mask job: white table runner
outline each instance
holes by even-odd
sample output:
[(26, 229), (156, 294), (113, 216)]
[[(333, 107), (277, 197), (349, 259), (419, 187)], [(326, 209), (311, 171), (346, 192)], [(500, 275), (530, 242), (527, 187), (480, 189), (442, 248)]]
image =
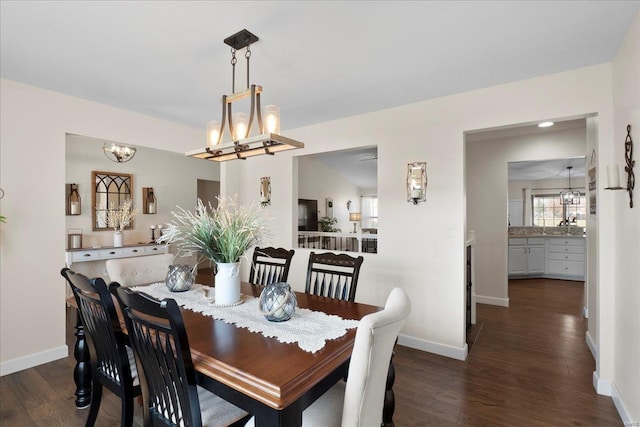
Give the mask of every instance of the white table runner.
[(246, 297), (244, 303), (231, 307), (217, 307), (211, 304), (204, 292), (214, 288), (199, 284), (194, 284), (190, 290), (183, 292), (170, 292), (164, 282), (160, 282), (149, 285), (133, 287), (135, 291), (144, 292), (158, 299), (173, 298), (182, 307), (249, 330), (277, 340), (283, 343), (296, 343), (302, 350), (313, 353), (322, 349), (327, 340), (339, 338), (346, 333), (347, 329), (356, 328), (359, 322), (355, 320), (344, 319), (338, 316), (297, 307), (294, 314), (290, 320), (283, 322), (269, 322), (260, 311), (258, 303), (259, 298)]

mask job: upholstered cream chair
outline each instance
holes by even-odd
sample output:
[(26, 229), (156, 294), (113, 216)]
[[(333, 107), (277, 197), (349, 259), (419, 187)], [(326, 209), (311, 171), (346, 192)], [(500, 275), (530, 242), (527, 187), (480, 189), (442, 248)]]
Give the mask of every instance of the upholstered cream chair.
[[(388, 297), (384, 310), (361, 318), (357, 331), (346, 383), (341, 380), (303, 412), (303, 427), (369, 427), (381, 425), (387, 374), (395, 341), (410, 312), (411, 306), (408, 296), (401, 288), (395, 288)], [(252, 418), (246, 427), (253, 426)]]
[(135, 286), (157, 282), (161, 282), (165, 280), (170, 266), (174, 262), (175, 254), (162, 254), (129, 258), (111, 259), (106, 261), (106, 268), (110, 281), (116, 281), (122, 286), (126, 287)]

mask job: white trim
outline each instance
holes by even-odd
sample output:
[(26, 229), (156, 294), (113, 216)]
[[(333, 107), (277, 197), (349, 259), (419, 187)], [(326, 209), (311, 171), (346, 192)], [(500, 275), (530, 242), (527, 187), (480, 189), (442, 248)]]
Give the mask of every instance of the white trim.
[(455, 347), (418, 338), (401, 334), (398, 338), (398, 344), (412, 348), (460, 360), (466, 360), (468, 349), (466, 342), (463, 348)]
[(633, 420), (629, 412), (620, 395), (619, 391), (614, 383), (612, 386), (612, 392), (611, 396), (617, 410), (623, 422), (623, 426), (640, 426), (640, 420)]
[(593, 384), (595, 389), (598, 394), (608, 396), (612, 396), (612, 383), (608, 380), (601, 379), (597, 371), (593, 371)]
[(509, 298), (498, 298), (479, 295), (476, 295), (476, 303), (492, 305), (505, 307), (509, 307)]
[(67, 357), (69, 354), (67, 345), (63, 345), (55, 348), (38, 353), (36, 353), (23, 357), (6, 361), (0, 364), (0, 376), (11, 374), (26, 369)]
[(588, 330), (586, 333), (586, 342), (591, 353), (595, 361), (598, 362), (598, 352), (597, 347)]
[(583, 317), (588, 319), (589, 315), (588, 317), (588, 308), (587, 306), (583, 306)]

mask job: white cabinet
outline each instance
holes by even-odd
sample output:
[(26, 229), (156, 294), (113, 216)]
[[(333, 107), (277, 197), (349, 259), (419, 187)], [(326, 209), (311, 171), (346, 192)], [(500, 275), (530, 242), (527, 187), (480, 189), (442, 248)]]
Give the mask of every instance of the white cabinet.
[(508, 257), (508, 272), (509, 276), (541, 275), (545, 273), (545, 239), (536, 237), (532, 238), (521, 237), (523, 238), (509, 238)]
[(545, 272), (548, 276), (574, 280), (584, 280), (585, 272), (585, 245), (584, 238), (578, 237), (558, 237), (547, 239), (546, 264)]
[(66, 263), (68, 267), (77, 262), (86, 262), (104, 260), (115, 258), (135, 257), (140, 256), (168, 253), (168, 245), (162, 245), (151, 244), (147, 245), (135, 245), (120, 247), (95, 248), (85, 249), (71, 249), (66, 251)]

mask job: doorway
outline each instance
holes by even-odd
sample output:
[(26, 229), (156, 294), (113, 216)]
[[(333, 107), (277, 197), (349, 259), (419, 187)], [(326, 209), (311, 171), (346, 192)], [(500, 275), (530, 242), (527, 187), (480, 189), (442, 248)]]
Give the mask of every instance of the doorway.
[[(475, 282), (476, 302), (507, 307), (509, 303), (507, 275), (508, 267), (509, 188), (508, 181), (509, 174), (508, 169), (509, 162), (517, 162), (584, 157), (595, 145), (595, 140), (588, 141), (587, 122), (591, 117), (584, 116), (579, 118), (556, 119), (554, 125), (548, 128), (539, 128), (536, 122), (465, 132), (466, 223), (467, 231), (474, 231), (476, 236), (476, 255)], [(581, 187), (586, 187), (586, 178), (581, 177)], [(523, 213), (527, 209), (523, 205)]]

